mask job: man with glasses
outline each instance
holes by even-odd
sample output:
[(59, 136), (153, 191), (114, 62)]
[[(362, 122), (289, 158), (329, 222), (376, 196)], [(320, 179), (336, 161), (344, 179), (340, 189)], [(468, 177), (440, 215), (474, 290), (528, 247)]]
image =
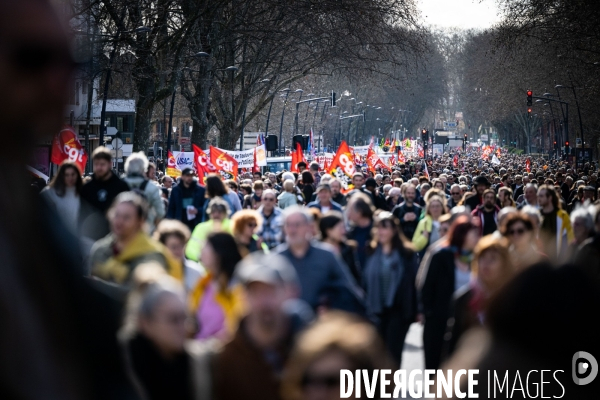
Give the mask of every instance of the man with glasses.
[(448, 202), (448, 208), (451, 209), (457, 206), (458, 204), (461, 200), (463, 196), (463, 192), (459, 184), (453, 184), (450, 189), (450, 196), (451, 196)]
[(281, 244), (283, 240), (282, 225), (282, 210), (276, 207), (276, 194), (272, 189), (263, 190), (261, 205), (257, 210), (263, 218), (263, 223), (261, 229), (258, 233), (258, 235), (269, 248), (272, 249)]

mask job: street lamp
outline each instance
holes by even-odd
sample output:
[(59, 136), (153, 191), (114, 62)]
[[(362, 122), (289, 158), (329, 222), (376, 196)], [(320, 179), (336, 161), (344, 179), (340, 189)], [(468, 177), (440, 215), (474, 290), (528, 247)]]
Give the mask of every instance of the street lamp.
[(282, 114), (281, 118), (279, 135), (278, 152), (281, 157), (282, 139), (282, 131), (284, 119), (285, 108), (287, 104), (287, 100), (289, 96), (289, 92), (292, 90), (290, 88), (286, 88), (281, 90), (284, 94), (285, 95), (281, 95), (284, 97), (284, 104), (282, 110)]

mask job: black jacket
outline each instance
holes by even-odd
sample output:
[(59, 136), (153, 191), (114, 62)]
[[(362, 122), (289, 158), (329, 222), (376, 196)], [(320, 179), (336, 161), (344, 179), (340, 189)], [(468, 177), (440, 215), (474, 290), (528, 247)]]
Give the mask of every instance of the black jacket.
[[(394, 208), (392, 212), (395, 217), (400, 221), (401, 227), (404, 234), (408, 240), (412, 240), (415, 231), (418, 224), (422, 209), (418, 204), (414, 203), (413, 207), (409, 208), (405, 202)], [(404, 217), (408, 212), (413, 212), (416, 214), (416, 218), (411, 221), (405, 221)]]
[(193, 193), (193, 205), (198, 211), (194, 220), (187, 220), (186, 210), (183, 206), (183, 182), (172, 188), (166, 218), (179, 220), (187, 225), (192, 230), (196, 225), (202, 221), (202, 211), (206, 200), (205, 195), (205, 187), (200, 186), (195, 180), (190, 188)]

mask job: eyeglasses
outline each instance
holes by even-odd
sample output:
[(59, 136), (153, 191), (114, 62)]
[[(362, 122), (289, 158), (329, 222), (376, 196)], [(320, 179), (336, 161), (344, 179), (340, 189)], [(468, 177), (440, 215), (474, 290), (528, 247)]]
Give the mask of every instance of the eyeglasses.
[(461, 193), (459, 192), (451, 192), (451, 195), (461, 195)]
[(517, 229), (511, 230), (507, 232), (509, 236), (512, 236), (516, 234), (521, 235), (525, 233), (526, 231), (525, 229), (521, 228), (519, 229)]

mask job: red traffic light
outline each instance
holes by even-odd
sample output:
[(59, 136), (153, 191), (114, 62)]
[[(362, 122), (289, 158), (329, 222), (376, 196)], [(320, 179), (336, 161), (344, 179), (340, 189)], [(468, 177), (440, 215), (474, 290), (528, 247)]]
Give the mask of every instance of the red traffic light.
[(528, 108), (527, 112), (530, 114), (531, 114), (532, 110), (531, 108)]
[(527, 92), (527, 96), (530, 97), (531, 97), (533, 93), (531, 92), (533, 91), (529, 90)]
[(569, 147), (567, 146), (569, 146), (569, 142), (567, 140), (565, 143), (565, 146)]

